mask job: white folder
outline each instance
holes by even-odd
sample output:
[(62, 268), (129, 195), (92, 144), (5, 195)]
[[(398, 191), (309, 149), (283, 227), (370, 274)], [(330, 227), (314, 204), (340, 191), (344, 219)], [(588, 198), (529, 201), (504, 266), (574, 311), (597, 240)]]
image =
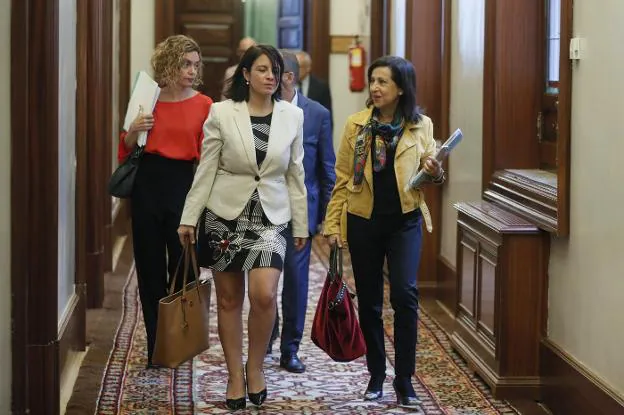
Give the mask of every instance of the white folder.
[[(150, 115), (153, 111), (159, 96), (161, 90), (157, 83), (144, 71), (139, 71), (136, 76), (128, 105), (123, 127), (126, 132), (140, 112)], [(148, 131), (144, 131), (139, 134), (137, 144), (141, 146), (146, 145)]]

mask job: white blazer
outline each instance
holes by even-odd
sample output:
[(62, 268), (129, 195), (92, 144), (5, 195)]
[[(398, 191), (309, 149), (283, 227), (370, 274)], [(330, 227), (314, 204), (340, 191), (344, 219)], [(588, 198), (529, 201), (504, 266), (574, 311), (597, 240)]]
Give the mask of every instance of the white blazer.
[(267, 218), (274, 224), (283, 224), (292, 220), (293, 237), (308, 237), (307, 193), (304, 183), (303, 150), (303, 113), (301, 109), (285, 101), (274, 101), (267, 153), (262, 165), (258, 169), (254, 140), (247, 103), (228, 100), (213, 104), (203, 128), (202, 154), (191, 189), (187, 195), (181, 221), (183, 225), (196, 226), (199, 218), (205, 207), (224, 219), (232, 220), (239, 216), (248, 202), (254, 190), (258, 190), (259, 198)]

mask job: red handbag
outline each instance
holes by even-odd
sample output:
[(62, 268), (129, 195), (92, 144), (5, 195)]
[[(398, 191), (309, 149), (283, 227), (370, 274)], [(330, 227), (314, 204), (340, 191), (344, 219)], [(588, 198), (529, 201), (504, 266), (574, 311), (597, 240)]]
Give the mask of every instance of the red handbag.
[(355, 312), (350, 293), (347, 288), (346, 284), (342, 279), (342, 252), (335, 243), (331, 248), (329, 270), (316, 309), (311, 332), (311, 338), (315, 345), (327, 353), (334, 361), (347, 362), (357, 359), (366, 353), (366, 344)]

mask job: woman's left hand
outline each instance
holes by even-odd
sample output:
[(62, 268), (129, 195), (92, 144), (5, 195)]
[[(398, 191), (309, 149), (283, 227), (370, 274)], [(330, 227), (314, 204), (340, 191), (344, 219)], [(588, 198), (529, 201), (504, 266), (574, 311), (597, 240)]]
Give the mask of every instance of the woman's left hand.
[(442, 168), (441, 164), (435, 157), (431, 156), (430, 156), (425, 159), (425, 160), (423, 168), (427, 174), (435, 178), (439, 177), (442, 173)]
[(303, 238), (295, 237), (294, 240), (294, 245), (296, 250), (298, 251), (304, 248), (305, 244), (306, 244), (307, 238)]

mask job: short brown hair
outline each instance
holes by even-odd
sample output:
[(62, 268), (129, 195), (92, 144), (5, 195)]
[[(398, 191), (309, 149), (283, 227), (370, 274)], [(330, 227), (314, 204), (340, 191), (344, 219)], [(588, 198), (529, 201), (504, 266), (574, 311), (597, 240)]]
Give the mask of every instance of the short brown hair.
[(151, 64), (154, 71), (154, 76), (156, 81), (161, 87), (166, 85), (175, 83), (178, 77), (178, 73), (184, 62), (184, 56), (186, 53), (197, 52), (199, 55), (200, 63), (197, 75), (193, 85), (194, 89), (202, 83), (203, 67), (201, 50), (196, 41), (189, 37), (184, 35), (172, 35), (157, 45), (151, 59)]

